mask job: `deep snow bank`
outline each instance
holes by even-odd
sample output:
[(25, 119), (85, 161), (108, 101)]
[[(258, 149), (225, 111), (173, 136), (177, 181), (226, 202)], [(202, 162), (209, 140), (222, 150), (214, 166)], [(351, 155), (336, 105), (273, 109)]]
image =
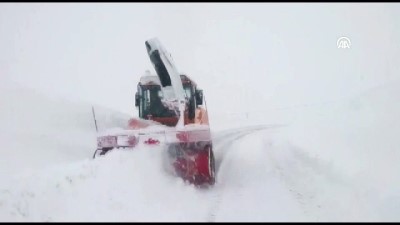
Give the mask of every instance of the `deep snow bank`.
[[(218, 124), (212, 124), (217, 170), (217, 184), (210, 190), (198, 190), (168, 173), (163, 160), (164, 150), (160, 148), (148, 148), (142, 147), (130, 152), (111, 152), (106, 157), (95, 160), (90, 159), (93, 149), (95, 134), (90, 105), (70, 103), (46, 97), (21, 89), (2, 90), (2, 105), (7, 106), (0, 112), (3, 123), (1, 141), (6, 148), (2, 148), (2, 184), (0, 188), (0, 217), (2, 221), (399, 221), (399, 156), (397, 134), (400, 130), (400, 122), (396, 119), (400, 109), (396, 102), (400, 100), (399, 83), (394, 83), (334, 104), (288, 109), (274, 117), (274, 111), (267, 111), (271, 117), (266, 119), (249, 117), (236, 120), (233, 116), (221, 117)], [(123, 115), (97, 112), (98, 120), (104, 123), (103, 128), (124, 126), (126, 121)], [(260, 124), (270, 124), (271, 118), (280, 118), (277, 125), (261, 127)], [(27, 145), (36, 151), (27, 151)], [(256, 123), (259, 127), (250, 127)], [(279, 122), (286, 124), (280, 127)]]
[[(0, 215), (1, 221), (155, 221), (202, 221), (207, 211), (205, 202), (209, 199), (201, 196), (203, 192), (196, 192), (192, 186), (188, 186), (179, 179), (169, 175), (162, 162), (162, 149), (158, 148), (147, 149), (140, 146), (141, 151), (127, 152), (110, 152), (106, 157), (93, 160), (91, 158), (96, 146), (96, 132), (90, 104), (71, 102), (51, 96), (46, 96), (12, 83), (2, 83), (0, 90), (1, 109), (0, 114), (0, 143), (2, 143), (0, 165)], [(100, 131), (107, 129), (126, 126), (129, 116), (95, 105), (96, 116)]]
[(400, 201), (400, 155), (399, 146), (400, 122), (398, 115), (400, 115), (400, 82), (392, 82), (378, 87), (352, 98), (337, 102), (324, 109), (310, 110), (297, 114), (297, 119), (290, 124), (286, 129), (282, 130), (278, 138), (284, 145), (302, 150), (306, 156), (321, 162), (325, 162), (347, 180), (351, 180), (352, 186), (356, 189), (360, 199), (365, 200), (378, 221), (399, 221)]
[[(48, 165), (55, 165), (59, 163), (71, 162), (82, 159), (90, 158), (95, 149), (96, 143), (96, 132), (95, 125), (92, 114), (92, 109), (90, 104), (72, 102), (52, 96), (47, 96), (5, 80), (0, 85), (0, 139), (1, 147), (0, 152), (2, 156), (0, 159), (0, 175), (20, 173), (25, 170), (42, 168)], [(99, 128), (114, 126), (125, 125), (130, 115), (124, 115), (102, 107), (95, 106)]]
[(207, 212), (207, 202), (209, 198), (205, 197), (207, 193), (199, 191), (167, 173), (162, 162), (161, 148), (148, 148), (141, 147), (139, 151), (115, 151), (110, 153), (105, 157), (94, 160), (88, 160), (51, 167), (47, 167), (46, 170), (28, 172), (8, 180), (0, 189), (0, 215), (1, 221), (54, 221), (75, 222), (84, 221), (88, 222), (145, 221), (203, 221), (204, 216)]

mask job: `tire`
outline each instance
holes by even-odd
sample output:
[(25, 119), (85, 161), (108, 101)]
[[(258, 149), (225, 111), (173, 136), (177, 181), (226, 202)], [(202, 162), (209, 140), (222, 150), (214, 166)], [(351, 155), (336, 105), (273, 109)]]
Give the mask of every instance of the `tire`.
[(192, 97), (192, 98), (189, 102), (189, 114), (188, 116), (189, 120), (194, 120), (196, 111), (196, 102), (194, 97)]
[(208, 151), (209, 155), (209, 170), (210, 172), (209, 177), (210, 175), (209, 183), (210, 185), (214, 185), (215, 183), (215, 160), (212, 148), (211, 146)]

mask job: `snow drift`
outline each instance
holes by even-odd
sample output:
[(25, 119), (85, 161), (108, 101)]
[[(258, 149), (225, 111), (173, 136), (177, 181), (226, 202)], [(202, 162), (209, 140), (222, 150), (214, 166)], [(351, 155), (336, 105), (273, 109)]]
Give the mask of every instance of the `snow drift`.
[[(365, 206), (369, 207), (370, 214), (361, 216), (357, 221), (365, 221), (370, 218), (375, 221), (399, 221), (400, 217), (398, 213), (400, 209), (400, 168), (399, 164), (400, 158), (400, 140), (397, 136), (400, 132), (400, 122), (398, 118), (400, 111), (400, 81), (392, 81), (363, 93), (353, 98), (335, 102), (324, 108), (317, 108), (313, 110), (307, 110), (299, 113), (288, 129), (281, 130), (280, 137), (276, 139), (289, 148), (301, 150), (303, 157), (307, 157), (314, 162), (314, 166), (332, 170), (338, 173), (335, 177), (346, 180), (356, 192), (359, 201), (363, 201)], [(344, 202), (346, 198), (341, 194), (329, 196)], [(340, 219), (339, 215), (331, 220)], [(354, 209), (360, 208), (354, 205)]]
[[(44, 95), (36, 91), (21, 86), (15, 83), (5, 81), (0, 83), (0, 103), (1, 107), (0, 114), (0, 144), (1, 142), (0, 175), (12, 174), (27, 170), (42, 168), (49, 165), (56, 165), (60, 163), (66, 163), (89, 158), (95, 149), (96, 131), (94, 120), (92, 114), (92, 106), (88, 103), (78, 103), (51, 96)], [(129, 115), (122, 114), (103, 107), (94, 106), (96, 111), (99, 129), (104, 129), (111, 126), (124, 126), (129, 119)]]
[[(1, 87), (1, 132), (2, 154), (0, 196), (0, 221), (84, 221), (88, 222), (97, 221), (187, 221), (191, 222), (264, 221), (398, 221), (400, 172), (397, 134), (400, 130), (400, 124), (397, 118), (400, 108), (396, 103), (399, 99), (400, 83), (394, 82), (350, 99), (344, 99), (330, 104), (316, 105), (312, 107), (288, 108), (283, 115), (280, 110), (266, 112), (268, 116), (264, 121), (255, 114), (241, 115), (224, 117), (221, 111), (221, 123), (211, 127), (213, 134), (217, 171), (217, 183), (212, 189), (197, 189), (168, 173), (163, 162), (164, 149), (157, 147), (141, 147), (134, 151), (115, 151), (95, 160), (91, 159), (95, 144), (95, 131), (90, 104), (69, 102), (47, 96), (13, 85)], [(129, 116), (96, 106), (100, 128), (106, 128), (124, 126)]]

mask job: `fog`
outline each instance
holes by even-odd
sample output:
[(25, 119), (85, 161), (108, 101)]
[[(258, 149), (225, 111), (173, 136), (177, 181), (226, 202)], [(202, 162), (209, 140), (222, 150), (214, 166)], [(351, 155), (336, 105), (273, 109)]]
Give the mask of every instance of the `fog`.
[[(399, 163), (400, 104), (400, 5), (395, 3), (323, 3), (37, 3), (1, 3), (0, 8), (0, 137), (1, 148), (0, 169), (0, 220), (9, 221), (236, 221), (400, 221), (400, 168)], [(208, 190), (198, 190), (174, 176), (169, 176), (162, 162), (165, 146), (157, 146), (148, 152), (144, 145), (127, 152), (112, 151), (103, 158), (92, 159), (98, 135), (124, 127), (131, 116), (137, 115), (133, 100), (137, 83), (146, 70), (154, 71), (145, 48), (145, 41), (156, 36), (171, 54), (179, 70), (191, 76), (205, 92), (216, 165), (216, 185)], [(338, 48), (338, 39), (346, 36), (350, 48)], [(92, 116), (92, 105), (96, 107), (96, 121)]]
[[(1, 3), (0, 8), (0, 81), (8, 80), (50, 95), (98, 104), (131, 114), (135, 114), (134, 95), (139, 77), (147, 70), (154, 72), (143, 43), (149, 38), (158, 37), (172, 55), (180, 71), (192, 77), (204, 91), (210, 113), (238, 111), (259, 111), (310, 104), (328, 103), (392, 81), (399, 78), (400, 41), (400, 5), (395, 3), (376, 4), (338, 3), (174, 3)], [(344, 36), (351, 40), (351, 47), (347, 49), (337, 48), (337, 39)]]

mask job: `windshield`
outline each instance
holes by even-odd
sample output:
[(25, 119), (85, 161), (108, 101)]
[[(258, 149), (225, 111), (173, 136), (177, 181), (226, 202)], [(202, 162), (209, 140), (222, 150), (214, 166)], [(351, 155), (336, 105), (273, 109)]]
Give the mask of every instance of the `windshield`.
[(184, 85), (185, 97), (188, 99), (190, 99), (192, 95), (192, 89), (191, 85)]
[(175, 115), (175, 112), (169, 109), (163, 105), (161, 100), (162, 96), (162, 92), (160, 86), (149, 86), (143, 88), (141, 104), (142, 108), (142, 112), (141, 117), (146, 119), (148, 115), (152, 115), (154, 117), (170, 117)]

